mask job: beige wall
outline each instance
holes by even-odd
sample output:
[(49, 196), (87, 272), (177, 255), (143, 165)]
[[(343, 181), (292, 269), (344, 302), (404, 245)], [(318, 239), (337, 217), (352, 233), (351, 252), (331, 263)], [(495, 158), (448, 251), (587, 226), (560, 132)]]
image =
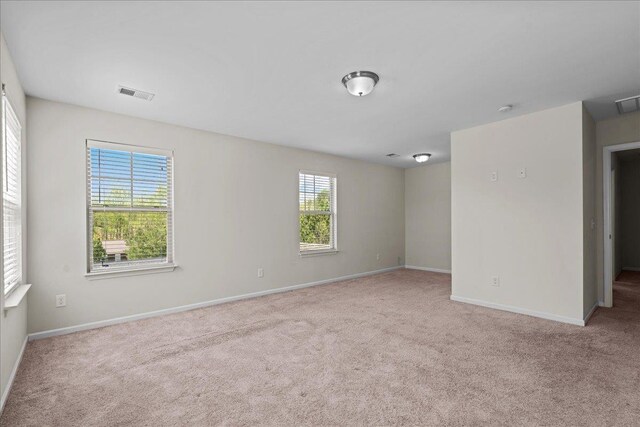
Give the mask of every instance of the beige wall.
[[(512, 309), (574, 323), (582, 322), (584, 310), (583, 285), (584, 224), (583, 183), (583, 145), (582, 130), (583, 112), (581, 102), (452, 133), (452, 298)], [(526, 168), (527, 177), (522, 179), (517, 176), (520, 168)], [(499, 286), (492, 286), (493, 276), (499, 276)], [(492, 182), (491, 173), (498, 171), (498, 181)]]
[[(185, 128), (39, 99), (27, 98), (31, 148), (29, 152), (30, 262), (29, 272), (33, 285), (29, 299), (29, 331), (36, 332), (233, 296), (393, 267), (404, 261), (404, 171), (400, 169)], [(156, 147), (175, 150), (175, 258), (180, 267), (175, 272), (89, 281), (84, 276), (86, 267), (85, 138)], [(337, 173), (338, 183), (338, 254), (301, 258), (298, 254), (298, 169)], [(67, 294), (66, 308), (54, 308), (55, 294)], [(257, 278), (258, 267), (264, 268), (264, 278)]]
[[(19, 306), (6, 312), (0, 309), (0, 395), (4, 396), (10, 376), (18, 358), (27, 333), (27, 300), (23, 299)], [(26, 152), (27, 148), (26, 141), (26, 119), (25, 96), (3, 36), (0, 35), (0, 79), (5, 85), (6, 95), (23, 127), (22, 136), (23, 198), (26, 198), (24, 190), (26, 183)], [(26, 274), (27, 266), (25, 257), (23, 255), (23, 279), (26, 283), (28, 279)], [(23, 220), (23, 240), (26, 240), (27, 230), (25, 222)], [(4, 293), (0, 290), (0, 303), (4, 308)], [(23, 203), (23, 215), (26, 219), (26, 200)], [(26, 245), (22, 248), (26, 251)]]
[(623, 268), (636, 270), (640, 270), (640, 155), (636, 159), (630, 160), (623, 160), (620, 164), (621, 214), (620, 216), (619, 227), (621, 231), (621, 264)]
[(596, 208), (595, 198), (596, 160), (595, 122), (583, 105), (582, 112), (582, 148), (583, 170), (583, 276), (584, 283), (583, 302), (583, 318), (588, 315), (598, 303), (596, 268), (596, 243), (597, 233), (595, 228)]
[(405, 244), (406, 266), (451, 271), (451, 162), (446, 163), (430, 164), (405, 170)]
[(603, 185), (603, 147), (613, 145), (640, 141), (640, 112), (622, 115), (606, 120), (600, 121), (596, 123), (596, 207), (598, 236), (596, 240), (597, 244), (596, 264), (597, 270), (598, 296), (601, 302), (604, 301), (604, 242), (603, 238), (604, 220)]

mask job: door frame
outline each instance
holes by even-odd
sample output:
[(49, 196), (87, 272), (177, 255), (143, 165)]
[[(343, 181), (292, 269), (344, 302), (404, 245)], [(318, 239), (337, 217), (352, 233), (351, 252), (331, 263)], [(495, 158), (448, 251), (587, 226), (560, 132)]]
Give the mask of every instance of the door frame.
[[(611, 200), (611, 161), (613, 153), (623, 151), (640, 148), (640, 141), (608, 146), (603, 147), (603, 169), (602, 173), (603, 179), (603, 202), (604, 224), (603, 229), (604, 257), (604, 273), (603, 282), (604, 300), (602, 305), (605, 307), (612, 307), (613, 303), (613, 264), (612, 227), (614, 218), (611, 217), (611, 211), (612, 207)], [(616, 183), (621, 182), (616, 172)]]

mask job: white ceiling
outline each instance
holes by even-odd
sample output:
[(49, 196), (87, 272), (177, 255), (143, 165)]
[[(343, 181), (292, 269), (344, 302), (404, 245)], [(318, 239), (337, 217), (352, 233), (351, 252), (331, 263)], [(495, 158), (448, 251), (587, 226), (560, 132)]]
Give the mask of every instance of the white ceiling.
[[(410, 156), (418, 152), (433, 152), (432, 162), (449, 159), (449, 132), (581, 100), (601, 100), (614, 95), (628, 96), (640, 93), (640, 2), (469, 2), (93, 2), (15, 2), (1, 1), (1, 26), (25, 89), (29, 95), (258, 140), (405, 167), (415, 166)], [(372, 94), (359, 99), (348, 94), (340, 82), (343, 75), (356, 70), (370, 70), (380, 74), (380, 82)], [(116, 94), (118, 84), (156, 93), (154, 101), (148, 102)], [(597, 104), (591, 111), (597, 119), (616, 113), (614, 108)], [(516, 105), (510, 113), (498, 113), (495, 109), (504, 104)], [(403, 156), (393, 159), (383, 157), (392, 151)]]

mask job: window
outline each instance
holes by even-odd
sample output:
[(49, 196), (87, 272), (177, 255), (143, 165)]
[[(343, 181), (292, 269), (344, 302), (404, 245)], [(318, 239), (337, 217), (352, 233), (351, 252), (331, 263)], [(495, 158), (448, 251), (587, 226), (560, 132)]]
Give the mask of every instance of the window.
[(3, 97), (2, 101), (3, 111), (2, 117), (3, 137), (2, 155), (3, 159), (3, 177), (2, 181), (3, 191), (3, 255), (4, 277), (4, 293), (8, 294), (19, 285), (22, 279), (22, 210), (21, 187), (21, 126), (17, 117), (7, 98)]
[(129, 270), (173, 265), (172, 200), (172, 153), (168, 151), (88, 140), (87, 147), (88, 244), (88, 273)]
[(300, 171), (299, 176), (299, 246), (300, 254), (308, 254), (328, 252), (335, 252), (337, 248), (336, 241), (336, 176), (328, 174), (322, 174)]

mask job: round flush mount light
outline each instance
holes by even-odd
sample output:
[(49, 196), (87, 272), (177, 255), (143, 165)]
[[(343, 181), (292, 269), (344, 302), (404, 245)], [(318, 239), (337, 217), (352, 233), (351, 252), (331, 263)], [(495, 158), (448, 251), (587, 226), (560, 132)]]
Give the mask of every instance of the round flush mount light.
[(427, 153), (421, 153), (417, 154), (414, 154), (413, 157), (418, 163), (423, 163), (427, 161), (428, 161), (431, 156), (431, 154)]
[(507, 104), (509, 105), (504, 105), (498, 108), (498, 112), (505, 113), (510, 111), (513, 109), (513, 105)]
[(342, 78), (342, 82), (350, 94), (361, 97), (367, 95), (372, 92), (375, 86), (379, 80), (379, 76), (375, 73), (368, 71), (356, 71), (346, 75)]

